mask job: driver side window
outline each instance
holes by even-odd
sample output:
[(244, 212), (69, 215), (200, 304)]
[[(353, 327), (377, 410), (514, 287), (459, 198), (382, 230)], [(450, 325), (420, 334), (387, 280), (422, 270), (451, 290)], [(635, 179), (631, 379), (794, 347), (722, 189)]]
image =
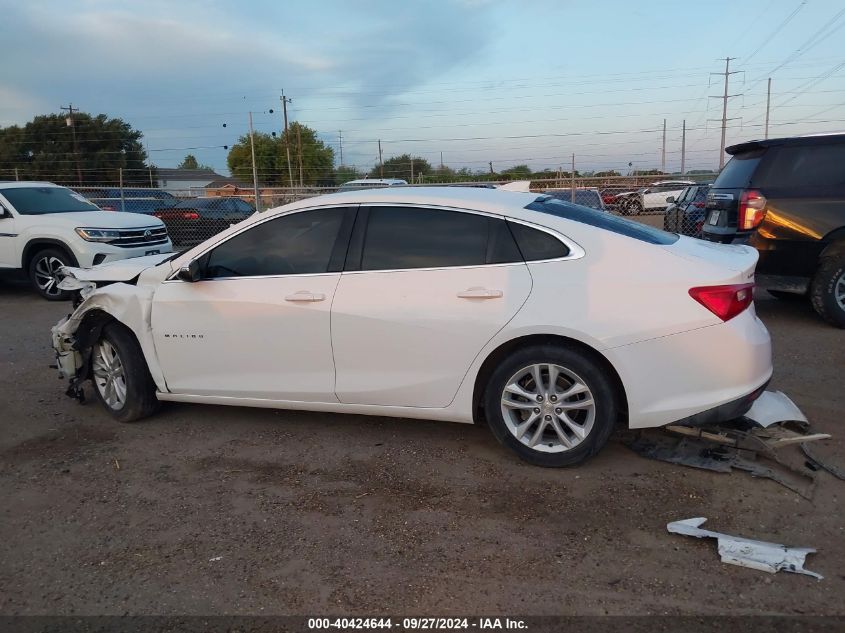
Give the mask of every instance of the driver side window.
[(215, 248), (208, 254), (203, 275), (204, 279), (324, 273), (328, 272), (335, 245), (339, 237), (345, 239), (349, 236), (341, 236), (341, 228), (348, 209), (342, 208), (329, 208), (292, 213), (257, 225), (234, 236)]

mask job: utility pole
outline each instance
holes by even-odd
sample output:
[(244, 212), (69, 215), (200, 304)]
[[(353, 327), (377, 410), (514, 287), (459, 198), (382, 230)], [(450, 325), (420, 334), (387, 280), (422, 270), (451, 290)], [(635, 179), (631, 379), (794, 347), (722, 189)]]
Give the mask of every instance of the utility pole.
[(682, 136), (681, 157), (681, 161), (680, 172), (683, 176), (685, 172), (685, 139), (686, 133), (685, 120), (683, 120), (682, 127)]
[(17, 167), (15, 167), (15, 180), (18, 181), (20, 180), (19, 176), (19, 172)]
[(339, 155), (340, 165), (343, 165), (343, 157), (342, 136), (342, 130), (338, 130), (339, 140)]
[(712, 73), (710, 74), (724, 75), (724, 91), (722, 96), (710, 96), (713, 98), (721, 98), (723, 101), (721, 124), (721, 137), (719, 163), (720, 171), (724, 166), (724, 153), (726, 137), (726, 128), (728, 120), (734, 120), (727, 118), (727, 103), (728, 99), (737, 95), (728, 95), (729, 76), (740, 71), (730, 71), (729, 68), (730, 61), (737, 58), (725, 57), (726, 66), (724, 73)]
[(410, 167), (411, 180), (411, 184), (414, 184), (414, 160), (415, 159), (411, 158)]
[(288, 137), (288, 129), (287, 104), (293, 100), (285, 97), (283, 90), (280, 97), (283, 107), (284, 135), (284, 140), (286, 152), (288, 170), (289, 174), (289, 186), (294, 187), (293, 180), (292, 168), (290, 156)]
[(251, 150), (252, 166), (254, 190), (255, 202), (255, 208), (257, 212), (261, 210), (260, 207), (259, 190), (257, 178), (257, 171), (255, 155), (253, 120), (252, 113), (250, 110), (249, 115), (249, 131)]
[(666, 119), (664, 119), (663, 122), (662, 150), (661, 159), (661, 170), (665, 175), (666, 171)]
[(120, 203), (120, 211), (125, 213), (125, 197), (123, 183), (123, 169), (122, 166), (119, 170), (119, 181)]
[(489, 161), (489, 166), (491, 175), (495, 174), (492, 163), (492, 161)]
[(78, 181), (78, 185), (82, 185), (82, 173), (77, 139), (75, 125), (74, 113), (80, 111), (72, 106), (70, 102), (68, 107), (60, 107), (61, 110), (68, 110), (68, 115), (66, 119), (67, 126), (71, 127), (77, 175)]
[(443, 157), (443, 153), (441, 150), (440, 155), (440, 167), (442, 173), (444, 166)]
[(575, 155), (573, 152), (572, 157), (571, 170), (571, 202), (575, 204)]
[(303, 178), (303, 161), (301, 139), (301, 126), (297, 124), (297, 145), (299, 165), (299, 184), (302, 188), (304, 183)]
[(382, 152), (381, 141), (379, 138), (378, 143), (379, 160), (380, 174), (380, 178), (383, 178), (384, 174), (383, 173), (383, 167)]
[(767, 100), (766, 104), (765, 127), (765, 131), (764, 138), (768, 139), (769, 124), (770, 112), (770, 107), (771, 87), (772, 79), (768, 77)]

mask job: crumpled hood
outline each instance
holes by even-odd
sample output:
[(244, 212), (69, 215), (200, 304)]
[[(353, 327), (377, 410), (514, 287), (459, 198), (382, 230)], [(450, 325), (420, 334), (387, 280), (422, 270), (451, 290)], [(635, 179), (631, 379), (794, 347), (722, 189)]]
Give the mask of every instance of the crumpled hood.
[(124, 282), (133, 279), (145, 270), (156, 265), (166, 259), (174, 257), (172, 253), (159, 254), (120, 260), (102, 264), (89, 268), (63, 267), (60, 272), (65, 276), (82, 281), (103, 282)]

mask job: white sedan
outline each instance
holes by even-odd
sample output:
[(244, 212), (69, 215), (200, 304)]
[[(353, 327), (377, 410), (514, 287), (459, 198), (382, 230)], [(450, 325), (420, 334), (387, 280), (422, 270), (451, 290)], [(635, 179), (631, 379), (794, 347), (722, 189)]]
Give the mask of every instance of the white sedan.
[(76, 310), (52, 329), (60, 371), (71, 380), (70, 395), (80, 395), (83, 381), (92, 379), (96, 396), (114, 418), (127, 423), (152, 414), (162, 400), (473, 422), (485, 419), (498, 440), (530, 463), (561, 467), (583, 461), (601, 449), (616, 423), (635, 429), (682, 421), (697, 424), (743, 415), (772, 376), (769, 334), (753, 310), (752, 291), (757, 252), (751, 247), (717, 245), (676, 235), (543, 195), (471, 188), (407, 188), (399, 187), (326, 195), (260, 213), (178, 256), (156, 256), (85, 269), (66, 269), (62, 287), (80, 293)]

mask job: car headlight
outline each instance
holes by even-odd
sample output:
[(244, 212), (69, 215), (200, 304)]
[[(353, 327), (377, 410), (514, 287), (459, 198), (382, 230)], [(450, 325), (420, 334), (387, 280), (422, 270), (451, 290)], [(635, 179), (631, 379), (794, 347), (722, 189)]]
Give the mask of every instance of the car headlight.
[(76, 228), (75, 230), (77, 234), (85, 240), (91, 242), (109, 242), (114, 240), (120, 238), (120, 232), (116, 230), (93, 228)]

